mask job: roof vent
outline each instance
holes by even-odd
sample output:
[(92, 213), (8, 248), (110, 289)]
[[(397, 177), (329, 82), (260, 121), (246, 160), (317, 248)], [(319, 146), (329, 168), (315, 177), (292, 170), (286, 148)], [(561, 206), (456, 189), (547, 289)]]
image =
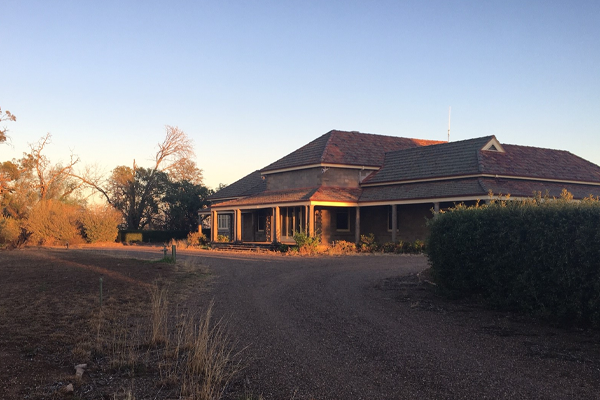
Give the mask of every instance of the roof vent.
[(505, 151), (502, 146), (495, 137), (492, 137), (481, 150), (488, 151), (493, 151), (497, 152), (504, 153)]

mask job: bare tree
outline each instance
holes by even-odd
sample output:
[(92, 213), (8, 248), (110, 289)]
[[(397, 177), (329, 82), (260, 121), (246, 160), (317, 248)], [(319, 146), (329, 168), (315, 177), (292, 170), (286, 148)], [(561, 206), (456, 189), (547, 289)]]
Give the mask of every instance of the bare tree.
[(138, 229), (151, 224), (160, 211), (159, 198), (164, 189), (167, 176), (175, 180), (187, 180), (200, 185), (202, 178), (202, 172), (197, 167), (193, 159), (195, 155), (192, 142), (183, 131), (176, 127), (166, 126), (166, 136), (163, 142), (158, 144), (158, 148), (153, 160), (154, 164), (151, 168), (139, 168), (134, 159), (133, 168), (118, 165), (107, 180), (103, 176), (92, 169), (76, 176), (83, 182), (100, 193), (112, 206), (121, 211), (129, 229)]
[(70, 159), (65, 165), (59, 164), (52, 165), (48, 159), (43, 153), (44, 149), (51, 141), (51, 134), (48, 134), (35, 143), (30, 145), (30, 152), (25, 154), (20, 163), (23, 168), (30, 171), (35, 177), (32, 183), (33, 188), (37, 190), (40, 200), (44, 200), (48, 198), (55, 198), (59, 200), (64, 200), (77, 190), (82, 187), (83, 183), (71, 179), (73, 172), (73, 168), (80, 160), (78, 156), (71, 154)]
[[(3, 112), (2, 111), (1, 106), (0, 108), (0, 122), (5, 121), (16, 121), (16, 116), (9, 111), (7, 110)], [(8, 138), (6, 134), (9, 130), (5, 127), (0, 127), (0, 143), (6, 142), (7, 138)]]

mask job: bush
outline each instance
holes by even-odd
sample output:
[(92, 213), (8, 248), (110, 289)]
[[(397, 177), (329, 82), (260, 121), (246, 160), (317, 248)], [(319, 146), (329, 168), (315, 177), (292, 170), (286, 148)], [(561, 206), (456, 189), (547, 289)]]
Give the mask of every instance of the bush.
[(309, 237), (306, 233), (300, 232), (296, 232), (293, 237), (296, 244), (298, 248), (298, 252), (301, 254), (316, 254), (318, 250), (320, 243), (320, 236)]
[(27, 219), (24, 224), (25, 228), (30, 235), (29, 240), (32, 244), (39, 245), (49, 245), (82, 242), (82, 238), (79, 233), (78, 224), (78, 207), (53, 200), (46, 200), (38, 203), (32, 208)]
[(368, 235), (361, 235), (360, 238), (359, 245), (358, 243), (358, 248), (360, 252), (367, 252), (372, 253), (378, 250), (379, 248), (378, 244), (376, 243), (375, 238), (373, 233), (369, 233)]
[(10, 217), (0, 216), (0, 244), (13, 245), (17, 242), (21, 234), (21, 226), (19, 221), (14, 219)]
[(391, 242), (386, 242), (381, 246), (381, 250), (385, 253), (391, 253), (396, 251), (396, 249), (397, 245), (395, 243)]
[(203, 233), (199, 232), (195, 231), (197, 232), (190, 232), (187, 237), (187, 245), (191, 247), (195, 247), (206, 246), (208, 243), (207, 238)]
[(217, 235), (217, 237), (216, 241), (219, 242), (228, 242), (230, 241), (229, 236), (225, 235)]
[(117, 239), (118, 233), (118, 225), (121, 220), (120, 214), (112, 208), (108, 207), (92, 207), (83, 211), (80, 217), (81, 231), (83, 236), (88, 243), (107, 242), (113, 242)]
[(347, 254), (356, 253), (356, 247), (355, 243), (350, 242), (342, 240), (334, 241), (331, 246), (327, 249), (329, 255)]
[(588, 199), (581, 202), (570, 202), (568, 192), (560, 199), (536, 198), (523, 201), (495, 202), (487, 206), (457, 207), (439, 215), (429, 222), (430, 233), (427, 243), (427, 253), (432, 266), (432, 275), (442, 292), (451, 297), (477, 296), (494, 308), (523, 311), (563, 325), (600, 325), (600, 203), (595, 199)]

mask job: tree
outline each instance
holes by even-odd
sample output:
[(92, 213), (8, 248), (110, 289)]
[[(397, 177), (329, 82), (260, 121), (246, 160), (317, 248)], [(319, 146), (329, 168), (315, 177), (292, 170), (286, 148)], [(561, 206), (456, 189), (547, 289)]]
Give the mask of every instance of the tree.
[(186, 181), (200, 185), (202, 181), (202, 173), (193, 159), (195, 155), (193, 149), (192, 142), (183, 131), (176, 127), (166, 126), (166, 136), (163, 142), (158, 144), (158, 149), (154, 157), (154, 165), (150, 168), (139, 168), (134, 161), (133, 168), (119, 166), (114, 169), (108, 179), (104, 180), (101, 176), (87, 173), (77, 176), (80, 180), (96, 190), (114, 207), (122, 213), (127, 229), (140, 229), (150, 226), (163, 226), (165, 222), (165, 208), (162, 200), (168, 183), (174, 181)]
[(197, 184), (184, 180), (182, 181), (169, 182), (167, 185), (166, 195), (162, 199), (165, 204), (165, 229), (172, 230), (189, 231), (187, 232), (196, 231), (198, 226), (198, 211), (208, 204), (207, 197), (214, 192), (205, 186)]
[[(9, 111), (7, 110), (3, 112), (2, 111), (1, 106), (0, 108), (0, 122), (5, 121), (16, 121), (16, 116)], [(0, 127), (0, 143), (6, 142), (7, 138), (8, 138), (6, 134), (9, 130), (5, 127)]]
[(69, 162), (64, 165), (60, 164), (51, 165), (49, 159), (42, 153), (46, 146), (51, 143), (51, 136), (49, 133), (34, 144), (30, 144), (30, 152), (24, 154), (24, 157), (20, 160), (20, 164), (23, 169), (30, 172), (33, 176), (32, 183), (34, 189), (38, 192), (40, 200), (53, 199), (66, 200), (69, 196), (82, 187), (82, 183), (77, 181), (72, 178), (73, 172), (73, 167), (80, 161), (79, 157), (71, 154)]
[(21, 244), (29, 238), (37, 243), (50, 243), (57, 240), (61, 241), (70, 240), (79, 236), (75, 217), (82, 204), (77, 192), (81, 187), (81, 183), (71, 177), (73, 167), (80, 161), (77, 156), (71, 155), (70, 161), (65, 164), (52, 164), (49, 159), (45, 156), (44, 151), (51, 140), (51, 135), (47, 134), (36, 143), (30, 145), (30, 151), (18, 160), (6, 161), (0, 164), (0, 211), (6, 222), (10, 220), (11, 232), (15, 233), (14, 227), (17, 221), (21, 229), (19, 239), (10, 241)]

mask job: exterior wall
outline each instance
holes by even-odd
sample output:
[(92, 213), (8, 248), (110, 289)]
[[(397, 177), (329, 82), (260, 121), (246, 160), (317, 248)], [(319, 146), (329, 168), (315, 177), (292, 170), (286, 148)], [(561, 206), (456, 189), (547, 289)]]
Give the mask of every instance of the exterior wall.
[[(426, 226), (426, 219), (434, 217), (431, 211), (433, 207), (433, 203), (423, 203), (425, 204), (397, 205), (397, 211), (398, 219), (396, 241), (407, 241), (424, 240), (428, 234), (428, 230)], [(361, 207), (361, 234), (365, 235), (371, 233), (375, 234), (375, 240), (381, 244), (392, 241), (392, 233), (388, 226), (388, 214), (390, 212), (390, 206), (377, 206), (373, 207)]]
[(321, 183), (321, 168), (312, 168), (308, 169), (284, 172), (266, 175), (267, 183), (267, 190), (277, 191), (280, 190), (319, 186)]
[(391, 241), (391, 232), (388, 231), (388, 206), (374, 206), (370, 207), (360, 207), (360, 231), (361, 235), (366, 235), (372, 232), (375, 236), (376, 243), (383, 243)]
[[(424, 240), (428, 234), (428, 229), (426, 226), (426, 220), (433, 218), (432, 208), (434, 207), (433, 203), (426, 203), (424, 204), (403, 205), (397, 207), (398, 219), (399, 219), (398, 226), (397, 240), (407, 241)], [(391, 231), (390, 233), (390, 240), (391, 238)]]
[(253, 214), (255, 213), (242, 213), (242, 242), (255, 242), (254, 233), (255, 229), (254, 220), (255, 216)]
[(349, 187), (354, 188), (359, 186), (359, 169), (337, 168), (330, 168), (326, 170), (326, 172), (322, 173), (322, 186), (345, 187)]
[(244, 212), (242, 214), (242, 242), (269, 242), (269, 231), (268, 222), (270, 218), (271, 213), (271, 209), (262, 210), (266, 214), (265, 229), (261, 231), (258, 231), (257, 228), (258, 211)]
[[(326, 245), (338, 240), (343, 240), (351, 242), (355, 242), (355, 207), (344, 208), (328, 207), (316, 207), (315, 212), (315, 228), (316, 234), (321, 234), (321, 243)], [(346, 231), (338, 231), (336, 228), (337, 209), (343, 209), (348, 211), (349, 219), (349, 229)]]
[(320, 186), (346, 187), (350, 187), (354, 188), (359, 186), (359, 177), (360, 169), (338, 168), (328, 168), (325, 172), (320, 168), (311, 168), (302, 170), (290, 171), (267, 175), (267, 190), (271, 190), (275, 191), (280, 190)]

